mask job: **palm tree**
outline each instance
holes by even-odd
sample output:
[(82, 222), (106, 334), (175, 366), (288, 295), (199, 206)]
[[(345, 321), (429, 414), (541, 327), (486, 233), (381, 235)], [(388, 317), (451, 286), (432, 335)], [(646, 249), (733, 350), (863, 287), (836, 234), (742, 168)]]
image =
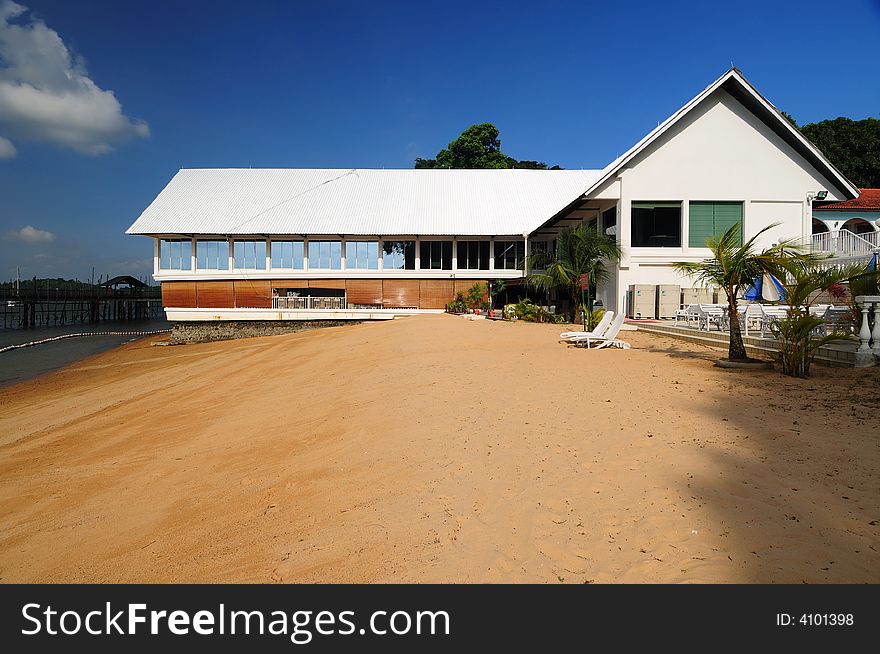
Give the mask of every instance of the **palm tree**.
[(728, 299), (728, 315), (730, 327), (730, 335), (728, 357), (729, 361), (748, 361), (738, 317), (737, 298), (741, 289), (748, 289), (765, 273), (776, 274), (792, 261), (811, 262), (818, 258), (813, 255), (804, 253), (803, 247), (793, 239), (780, 242), (760, 252), (756, 248), (756, 240), (764, 233), (780, 224), (770, 224), (741, 245), (741, 228), (738, 222), (721, 235), (708, 239), (707, 245), (712, 252), (712, 258), (697, 262), (675, 262), (672, 266), (680, 272), (694, 278), (705, 285), (713, 285), (725, 291)]
[(809, 308), (818, 296), (836, 284), (846, 281), (851, 283), (873, 274), (864, 264), (817, 267), (808, 262), (791, 258), (776, 272), (785, 290), (785, 301), (788, 306), (788, 316), (771, 324), (771, 331), (780, 344), (779, 351), (776, 357), (784, 374), (796, 377), (805, 377), (810, 375), (810, 366), (819, 348), (836, 341), (848, 340), (848, 335), (840, 333), (817, 335), (817, 329), (824, 324), (823, 318), (810, 313)]
[[(619, 261), (621, 254), (620, 247), (615, 238), (598, 232), (595, 228), (583, 225), (576, 227), (567, 227), (562, 229), (557, 240), (556, 252), (544, 251), (535, 252), (528, 257), (527, 270), (533, 270), (526, 277), (526, 283), (534, 289), (544, 291), (558, 290), (567, 294), (570, 300), (570, 322), (576, 321), (577, 308), (580, 304), (581, 280), (582, 275), (587, 274), (591, 282), (598, 284), (608, 279), (610, 272), (606, 264)], [(588, 306), (587, 311), (592, 313)]]

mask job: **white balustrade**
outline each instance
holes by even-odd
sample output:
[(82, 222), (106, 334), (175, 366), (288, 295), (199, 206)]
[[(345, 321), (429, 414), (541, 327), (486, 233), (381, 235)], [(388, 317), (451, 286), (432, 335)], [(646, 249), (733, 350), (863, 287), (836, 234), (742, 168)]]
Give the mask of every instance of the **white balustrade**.
[(861, 312), (861, 326), (858, 334), (860, 343), (859, 347), (856, 353), (855, 367), (869, 367), (875, 365), (880, 354), (880, 296), (856, 296), (855, 301)]

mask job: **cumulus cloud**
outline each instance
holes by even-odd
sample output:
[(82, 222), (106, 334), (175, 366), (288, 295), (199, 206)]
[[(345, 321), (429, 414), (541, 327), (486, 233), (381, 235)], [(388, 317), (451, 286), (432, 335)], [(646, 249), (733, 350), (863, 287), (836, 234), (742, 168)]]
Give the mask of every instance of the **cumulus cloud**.
[(16, 149), (12, 142), (7, 139), (0, 137), (0, 160), (7, 159), (13, 159), (16, 155)]
[[(105, 154), (118, 145), (133, 139), (150, 135), (147, 122), (127, 117), (112, 91), (102, 89), (89, 77), (83, 60), (72, 54), (57, 32), (51, 29), (41, 20), (34, 18), (26, 20), (27, 8), (11, 0), (0, 0), (0, 133), (15, 139), (45, 141), (91, 155)], [(16, 150), (7, 139), (0, 137), (0, 158), (4, 142), (11, 148), (13, 157)]]
[(34, 244), (45, 243), (49, 243), (55, 240), (55, 235), (49, 231), (35, 228), (31, 225), (27, 225), (18, 230), (12, 230), (6, 233), (6, 238), (18, 240), (28, 243)]

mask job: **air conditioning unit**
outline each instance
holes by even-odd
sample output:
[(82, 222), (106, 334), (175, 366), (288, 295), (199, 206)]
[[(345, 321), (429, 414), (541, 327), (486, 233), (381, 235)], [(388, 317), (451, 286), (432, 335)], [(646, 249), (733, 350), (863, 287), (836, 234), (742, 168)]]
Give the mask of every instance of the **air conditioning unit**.
[(627, 316), (634, 318), (651, 319), (655, 317), (656, 297), (656, 289), (655, 285), (635, 284), (637, 285), (630, 285), (627, 294)]
[(681, 288), (681, 304), (683, 308), (693, 304), (710, 304), (714, 303), (714, 294), (713, 289), (706, 287), (701, 288)]
[(678, 285), (662, 284), (657, 286), (656, 311), (656, 315), (657, 319), (675, 318), (676, 311), (680, 309), (681, 287)]

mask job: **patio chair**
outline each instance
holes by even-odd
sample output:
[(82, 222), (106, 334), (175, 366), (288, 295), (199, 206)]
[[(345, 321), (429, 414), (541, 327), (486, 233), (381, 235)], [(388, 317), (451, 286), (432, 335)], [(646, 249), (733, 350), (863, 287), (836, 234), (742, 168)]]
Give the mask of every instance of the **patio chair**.
[(583, 346), (589, 348), (600, 349), (606, 347), (615, 347), (621, 349), (630, 349), (630, 344), (617, 338), (617, 337), (626, 317), (622, 312), (614, 320), (604, 336), (585, 335), (572, 337), (568, 342), (577, 346)]
[(697, 316), (697, 323), (700, 330), (710, 331), (713, 324), (721, 331), (725, 317), (726, 311), (723, 306), (716, 304), (700, 304)]
[(574, 331), (564, 332), (560, 334), (560, 340), (568, 340), (573, 337), (590, 335), (591, 336), (601, 336), (605, 334), (614, 317), (614, 311), (605, 311), (605, 312), (597, 325), (592, 331)]

